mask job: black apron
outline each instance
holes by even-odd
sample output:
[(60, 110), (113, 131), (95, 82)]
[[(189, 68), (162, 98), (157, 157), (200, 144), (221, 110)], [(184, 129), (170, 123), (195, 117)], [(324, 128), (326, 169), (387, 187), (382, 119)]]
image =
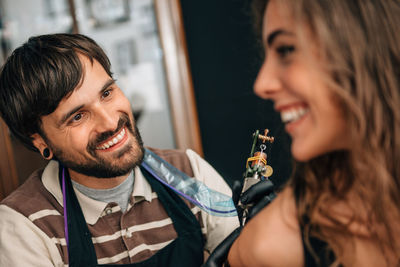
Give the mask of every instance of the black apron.
[[(190, 267), (201, 266), (203, 263), (203, 256), (204, 242), (199, 223), (189, 208), (178, 195), (155, 179), (151, 174), (142, 167), (140, 168), (144, 176), (158, 196), (173, 224), (178, 237), (168, 245), (146, 260), (136, 263), (117, 265), (118, 266), (124, 266), (139, 267), (150, 266), (161, 267), (159, 266)], [(69, 266), (73, 267), (116, 266), (114, 265), (98, 265), (95, 251), (85, 219), (71, 183), (68, 170), (64, 168), (60, 165), (59, 171), (60, 183), (62, 185), (62, 173), (64, 169), (65, 181), (65, 189), (68, 227), (66, 234), (68, 237), (68, 248)]]

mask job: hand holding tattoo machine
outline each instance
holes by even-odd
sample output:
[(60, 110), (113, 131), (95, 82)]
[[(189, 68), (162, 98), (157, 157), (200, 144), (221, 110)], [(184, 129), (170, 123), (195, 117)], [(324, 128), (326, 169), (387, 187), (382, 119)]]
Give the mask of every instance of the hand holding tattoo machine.
[(267, 164), (267, 154), (266, 152), (268, 143), (272, 144), (274, 141), (274, 137), (268, 136), (269, 130), (265, 128), (264, 134), (260, 134), (259, 130), (256, 130), (253, 134), (253, 141), (249, 158), (247, 160), (242, 190), (238, 202), (237, 207), (239, 219), (242, 226), (246, 223), (247, 220), (251, 218), (275, 198), (275, 194), (273, 191), (273, 184), (269, 177), (273, 174), (273, 170), (271, 166)]
[(266, 206), (275, 198), (274, 187), (272, 181), (268, 179), (272, 175), (273, 171), (271, 166), (267, 164), (267, 155), (266, 151), (267, 147), (267, 143), (273, 143), (274, 137), (268, 136), (269, 129), (265, 129), (264, 134), (260, 134), (258, 130), (253, 133), (253, 141), (250, 156), (247, 160), (243, 183), (237, 182), (233, 187), (233, 201), (238, 204), (236, 206), (240, 223), (240, 226), (236, 229), (219, 244), (210, 255), (203, 267), (211, 267), (230, 266), (226, 262), (229, 251), (233, 243), (239, 235), (245, 223)]

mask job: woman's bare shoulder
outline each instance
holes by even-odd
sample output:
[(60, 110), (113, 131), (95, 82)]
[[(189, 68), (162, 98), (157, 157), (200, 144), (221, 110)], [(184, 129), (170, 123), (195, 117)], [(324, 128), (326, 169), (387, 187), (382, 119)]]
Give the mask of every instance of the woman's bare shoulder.
[(288, 187), (279, 194), (275, 200), (250, 221), (244, 228), (238, 239), (234, 243), (228, 257), (229, 262), (232, 267), (237, 266), (303, 266), (303, 250), (299, 225), (298, 224), (296, 209), (292, 189)]

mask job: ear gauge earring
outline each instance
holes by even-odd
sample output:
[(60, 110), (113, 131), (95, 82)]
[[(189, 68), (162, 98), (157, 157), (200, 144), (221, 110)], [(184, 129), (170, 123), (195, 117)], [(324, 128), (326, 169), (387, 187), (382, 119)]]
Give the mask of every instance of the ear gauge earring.
[(43, 157), (46, 159), (48, 159), (50, 155), (50, 150), (47, 148), (46, 147), (43, 151)]

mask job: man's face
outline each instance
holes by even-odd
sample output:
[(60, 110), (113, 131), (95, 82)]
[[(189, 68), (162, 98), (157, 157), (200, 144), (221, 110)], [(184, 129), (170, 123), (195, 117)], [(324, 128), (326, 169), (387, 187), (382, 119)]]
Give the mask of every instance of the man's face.
[(42, 118), (42, 130), (45, 136), (45, 141), (57, 159), (67, 167), (78, 173), (99, 178), (110, 178), (124, 175), (131, 171), (136, 165), (140, 164), (143, 158), (143, 145), (134, 121), (130, 103), (121, 90), (98, 62), (94, 60), (93, 65), (87, 57), (80, 56), (84, 72), (82, 84), (76, 88), (73, 93), (62, 100), (54, 112)]

